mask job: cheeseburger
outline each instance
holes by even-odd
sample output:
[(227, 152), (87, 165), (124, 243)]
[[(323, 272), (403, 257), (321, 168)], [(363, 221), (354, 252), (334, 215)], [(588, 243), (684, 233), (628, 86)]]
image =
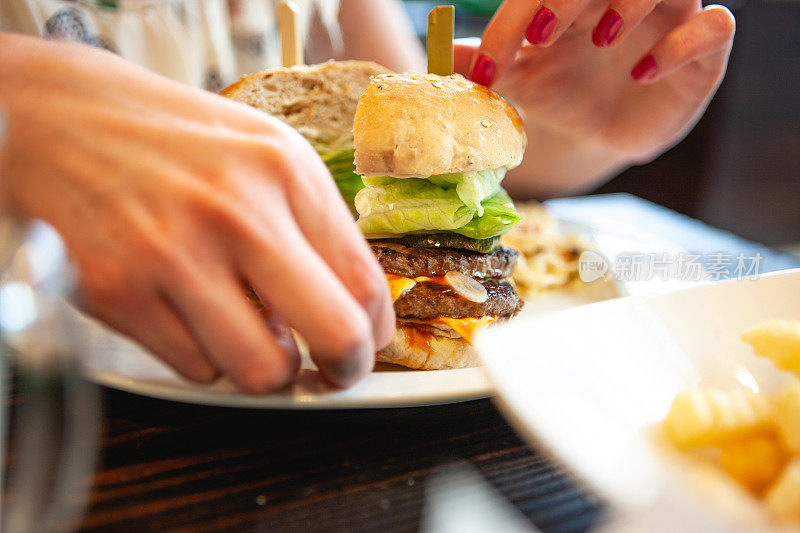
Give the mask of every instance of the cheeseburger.
[(500, 247), (500, 237), (520, 220), (512, 202), (500, 184), (507, 170), (519, 165), (527, 142), (520, 117), (511, 105), (495, 93), (458, 75), (444, 77), (430, 74), (386, 74), (374, 76), (358, 102), (353, 126), (356, 170), (365, 185), (354, 197), (357, 221), (387, 276), (397, 318), (397, 332), (391, 344), (377, 354), (377, 360), (417, 369), (461, 368), (479, 364), (471, 342), (476, 331), (513, 318), (523, 306), (518, 294), (507, 279), (513, 271), (517, 257), (516, 252)]

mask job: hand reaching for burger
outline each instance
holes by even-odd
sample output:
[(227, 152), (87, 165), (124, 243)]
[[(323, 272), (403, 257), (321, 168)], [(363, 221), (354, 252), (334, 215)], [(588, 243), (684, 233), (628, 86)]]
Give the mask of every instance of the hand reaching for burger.
[(722, 6), (702, 7), (699, 0), (542, 0), (505, 0), (484, 32), (482, 40), (463, 40), (455, 45), (455, 65), (458, 72), (501, 93), (522, 112), (529, 141), (523, 164), (506, 179), (509, 190), (541, 197), (585, 190), (629, 165), (649, 161), (679, 141), (698, 120), (724, 75), (735, 29), (734, 17)]
[(0, 207), (20, 216), (42, 218), (59, 230), (79, 271), (81, 296), (87, 308), (100, 319), (143, 344), (187, 378), (207, 382), (224, 373), (246, 391), (257, 393), (280, 387), (292, 379), (298, 368), (298, 350), (267, 325), (245, 296), (244, 286), (252, 286), (269, 307), (306, 338), (313, 358), (329, 381), (344, 386), (354, 382), (373, 367), (375, 350), (388, 343), (394, 332), (394, 317), (385, 277), (354, 222), (324, 164), (301, 136), (276, 119), (219, 97), (163, 79), (108, 53), (80, 46), (0, 33), (0, 99), (7, 115), (7, 140), (0, 162)]

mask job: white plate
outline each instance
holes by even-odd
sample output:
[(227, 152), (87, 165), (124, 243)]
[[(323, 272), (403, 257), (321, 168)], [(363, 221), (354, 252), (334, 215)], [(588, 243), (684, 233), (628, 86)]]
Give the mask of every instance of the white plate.
[[(434, 371), (412, 371), (389, 365), (384, 365), (353, 388), (346, 390), (332, 390), (323, 383), (310, 360), (304, 359), (302, 377), (290, 388), (273, 394), (254, 396), (238, 393), (230, 383), (222, 382), (210, 387), (190, 383), (177, 376), (167, 367), (134, 344), (87, 320), (89, 334), (87, 366), (89, 377), (99, 384), (148, 396), (201, 404), (258, 408), (299, 409), (318, 409), (396, 407), (434, 405), (490, 397), (493, 389), (481, 368)], [(621, 296), (629, 293), (656, 292), (666, 289), (660, 282), (648, 281), (623, 286), (612, 279), (593, 283), (584, 290), (552, 295), (527, 302), (520, 318)], [(607, 227), (600, 231), (580, 223), (563, 221), (564, 229), (595, 241), (603, 254), (610, 258), (621, 250), (675, 252), (681, 250), (669, 241), (639, 232)]]
[(516, 321), (486, 333), (478, 339), (478, 347), (497, 392), (496, 400), (510, 421), (527, 439), (552, 454), (554, 458), (611, 504), (611, 509), (626, 516), (628, 531), (722, 531), (765, 530), (764, 516), (753, 500), (716, 474), (676, 456), (658, 439), (655, 427), (667, 413), (676, 394), (699, 384), (728, 388), (772, 389), (795, 378), (777, 370), (769, 361), (755, 356), (740, 338), (742, 332), (762, 320), (774, 318), (800, 319), (800, 269), (763, 276), (757, 280), (720, 282), (652, 297), (629, 297)]
[(429, 372), (413, 371), (390, 365), (379, 365), (378, 369), (352, 388), (345, 390), (332, 389), (322, 380), (312, 363), (304, 357), (302, 373), (292, 386), (276, 393), (258, 396), (246, 395), (237, 391), (232, 384), (224, 380), (212, 386), (202, 386), (191, 383), (177, 376), (167, 367), (132, 343), (103, 331), (93, 350), (89, 366), (89, 376), (93, 381), (114, 388), (152, 397), (198, 404), (252, 408), (291, 409), (334, 409), (400, 407), (443, 404), (490, 396), (491, 390), (481, 368)]

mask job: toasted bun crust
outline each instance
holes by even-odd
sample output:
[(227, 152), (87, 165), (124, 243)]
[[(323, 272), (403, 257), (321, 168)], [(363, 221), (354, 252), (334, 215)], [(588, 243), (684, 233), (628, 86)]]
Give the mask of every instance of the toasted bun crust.
[(373, 77), (360, 99), (355, 117), (355, 161), (358, 173), (365, 175), (387, 175), (397, 177), (425, 177), (437, 174), (474, 171), (517, 166), (521, 161), (526, 143), (526, 138), (521, 120), (515, 109), (497, 94), (458, 75), (444, 77), (430, 74), (387, 74)]
[(454, 338), (432, 334), (427, 338), (429, 346), (419, 345), (410, 337), (405, 328), (398, 327), (392, 342), (376, 354), (377, 361), (391, 363), (419, 370), (452, 369), (463, 368), (478, 366), (480, 362), (476, 350), (464, 339), (460, 337)]
[(353, 148), (352, 125), (358, 99), (368, 84), (370, 76), (387, 73), (389, 70), (375, 63), (363, 61), (331, 62), (314, 65), (302, 65), (265, 71), (246, 76), (222, 91), (222, 95), (278, 117), (300, 132), (321, 153), (333, 152)]

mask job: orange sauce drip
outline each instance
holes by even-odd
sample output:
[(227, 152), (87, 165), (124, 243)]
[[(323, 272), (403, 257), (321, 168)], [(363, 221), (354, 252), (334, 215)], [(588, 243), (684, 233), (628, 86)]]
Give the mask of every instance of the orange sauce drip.
[(420, 349), (430, 353), (433, 351), (430, 341), (431, 341), (431, 334), (417, 327), (405, 325), (401, 327), (406, 337), (408, 343), (410, 347)]

